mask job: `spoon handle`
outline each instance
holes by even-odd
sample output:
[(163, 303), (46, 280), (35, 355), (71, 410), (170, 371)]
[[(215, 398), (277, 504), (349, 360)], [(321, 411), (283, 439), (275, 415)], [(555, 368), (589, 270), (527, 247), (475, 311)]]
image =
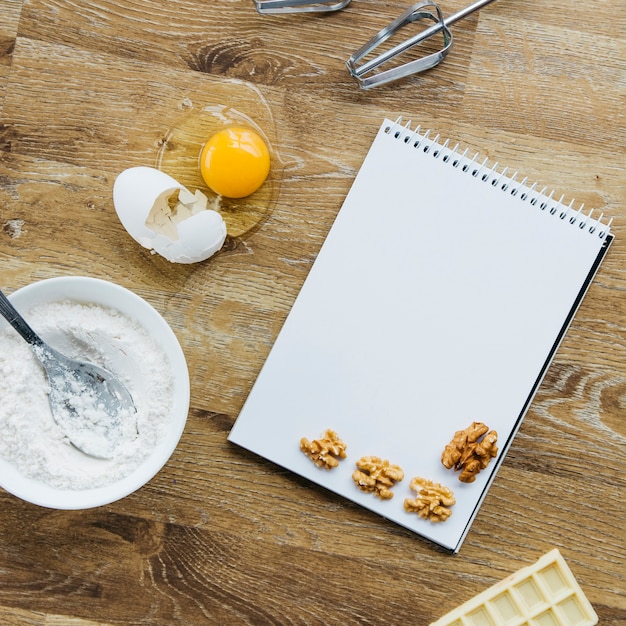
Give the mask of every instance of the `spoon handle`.
[(0, 313), (19, 334), (32, 346), (43, 346), (45, 345), (43, 341), (28, 324), (16, 310), (2, 291), (0, 289)]

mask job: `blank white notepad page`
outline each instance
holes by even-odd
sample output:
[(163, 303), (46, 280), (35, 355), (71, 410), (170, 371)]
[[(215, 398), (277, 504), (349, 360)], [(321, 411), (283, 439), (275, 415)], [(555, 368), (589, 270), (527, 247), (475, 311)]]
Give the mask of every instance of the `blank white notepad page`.
[[(604, 225), (580, 213), (551, 201), (403, 127), (385, 120), (228, 439), (452, 550), (458, 550), (557, 345), (611, 238)], [(481, 421), (498, 432), (500, 453), (472, 484), (464, 484), (440, 462), (442, 450), (456, 432), (475, 421)], [(423, 476), (452, 488), (457, 502), (449, 520), (435, 525), (403, 509), (412, 476)], [(394, 488), (395, 498), (386, 502), (357, 489), (351, 477), (357, 459), (368, 455), (379, 456), (401, 466), (406, 478)], [(318, 469), (299, 449), (300, 438), (316, 439), (328, 428), (335, 430), (347, 445), (348, 457), (333, 471)]]

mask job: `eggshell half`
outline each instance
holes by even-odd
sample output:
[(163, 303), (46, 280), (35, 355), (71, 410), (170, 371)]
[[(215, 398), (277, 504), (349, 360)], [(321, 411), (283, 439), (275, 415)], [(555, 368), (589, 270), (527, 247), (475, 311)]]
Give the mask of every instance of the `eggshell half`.
[(113, 189), (113, 200), (116, 212), (122, 224), (127, 231), (140, 245), (157, 253), (172, 262), (181, 263), (196, 263), (207, 259), (221, 249), (226, 237), (226, 225), (222, 217), (217, 211), (205, 209), (176, 224), (178, 239), (173, 239), (146, 226), (146, 221), (158, 197), (163, 193), (169, 191), (181, 190), (191, 195), (187, 189), (173, 178), (158, 169), (144, 166), (139, 166), (124, 170), (116, 178)]

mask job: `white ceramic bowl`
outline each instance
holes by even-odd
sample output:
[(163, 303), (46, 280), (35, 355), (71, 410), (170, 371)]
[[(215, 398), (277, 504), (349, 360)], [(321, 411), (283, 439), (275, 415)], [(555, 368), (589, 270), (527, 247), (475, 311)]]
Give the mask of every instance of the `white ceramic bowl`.
[(142, 487), (165, 465), (176, 447), (184, 429), (188, 413), (190, 397), (189, 375), (185, 358), (177, 338), (167, 323), (153, 307), (136, 294), (116, 284), (98, 279), (86, 277), (59, 277), (40, 281), (21, 288), (8, 296), (17, 310), (27, 310), (34, 305), (64, 300), (99, 305), (115, 309), (136, 322), (150, 334), (169, 359), (174, 377), (173, 407), (164, 435), (153, 450), (132, 473), (109, 485), (87, 489), (59, 489), (25, 476), (13, 465), (0, 457), (0, 486), (21, 499), (42, 506), (58, 509), (82, 509), (105, 505), (122, 498)]

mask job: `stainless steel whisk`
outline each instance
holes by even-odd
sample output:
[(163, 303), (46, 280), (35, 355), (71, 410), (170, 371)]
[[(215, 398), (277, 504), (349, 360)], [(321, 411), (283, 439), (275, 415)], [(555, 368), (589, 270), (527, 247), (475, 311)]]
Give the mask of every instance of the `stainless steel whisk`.
[[(384, 28), (351, 56), (346, 63), (349, 72), (355, 78), (362, 89), (367, 89), (427, 70), (438, 64), (447, 56), (453, 45), (453, 36), (448, 27), (488, 4), (494, 0), (478, 0), (465, 8), (444, 19), (440, 7), (434, 2), (426, 0), (415, 4)], [(430, 20), (435, 23), (421, 32), (398, 44), (374, 58), (359, 64), (364, 58), (403, 27), (424, 19)], [(437, 51), (385, 70), (378, 69), (405, 52), (441, 32), (443, 46)]]
[(303, 12), (328, 12), (337, 11), (347, 6), (351, 0), (338, 0), (334, 1), (318, 0), (254, 0), (257, 11), (261, 14), (296, 13)]
[[(363, 46), (349, 57), (346, 63), (349, 72), (363, 90), (397, 80), (404, 77), (430, 69), (441, 62), (449, 53), (453, 44), (453, 36), (448, 27), (495, 0), (479, 0), (445, 19), (440, 8), (433, 0), (423, 0), (413, 5), (380, 31)], [(257, 11), (262, 14), (313, 12), (328, 12), (337, 11), (347, 6), (351, 0), (254, 0)], [(422, 20), (428, 20), (435, 23), (431, 26), (373, 58), (364, 62), (365, 58), (402, 28)], [(442, 37), (442, 47), (433, 52), (387, 69), (379, 69), (385, 64), (396, 59), (400, 55), (440, 33)]]

